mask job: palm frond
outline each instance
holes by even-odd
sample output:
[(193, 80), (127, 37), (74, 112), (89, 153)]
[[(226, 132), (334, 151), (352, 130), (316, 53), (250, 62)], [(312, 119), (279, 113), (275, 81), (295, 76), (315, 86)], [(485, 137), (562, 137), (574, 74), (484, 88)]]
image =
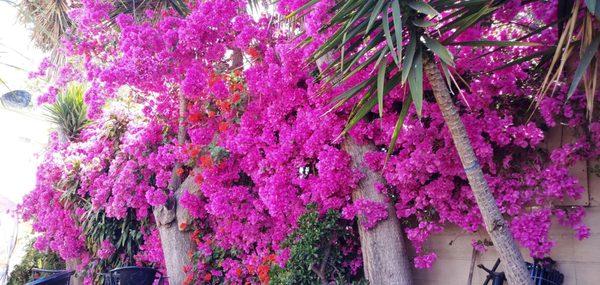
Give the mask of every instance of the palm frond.
[(83, 128), (88, 124), (87, 113), (87, 108), (83, 98), (85, 91), (84, 85), (76, 83), (77, 84), (72, 84), (62, 93), (58, 95), (56, 102), (46, 107), (47, 113), (46, 115), (50, 122), (54, 123), (65, 137), (70, 140), (76, 139)]
[(172, 9), (176, 11), (180, 16), (185, 16), (189, 13), (189, 9), (183, 0), (114, 0), (113, 4), (114, 8), (110, 15), (110, 24), (114, 24), (114, 20), (118, 15), (123, 14), (132, 14), (136, 18), (141, 18), (145, 17), (144, 11), (149, 10), (155, 10), (159, 11), (161, 10)]
[[(565, 71), (573, 76), (569, 78), (570, 84), (567, 93), (567, 101), (577, 91), (581, 84), (586, 97), (586, 103), (587, 115), (590, 121), (593, 115), (594, 103), (594, 98), (597, 88), (598, 66), (600, 63), (600, 32), (597, 27), (600, 14), (600, 0), (586, 0), (587, 9), (583, 10), (584, 15), (581, 17), (580, 1), (564, 0), (558, 3), (560, 7), (572, 7), (568, 12), (564, 11), (561, 12), (567, 16), (568, 20), (564, 25), (561, 25), (561, 32), (555, 48), (553, 50), (551, 61), (547, 62), (540, 62), (547, 65), (544, 79), (536, 96), (536, 107), (538, 107), (542, 99), (548, 94), (551, 96), (555, 91)], [(568, 70), (572, 62), (578, 62), (577, 67), (573, 70)]]
[[(438, 57), (446, 70), (454, 66), (453, 57), (446, 45), (491, 46), (495, 47), (516, 46), (530, 46), (535, 44), (518, 41), (492, 41), (454, 42), (454, 40), (469, 28), (486, 19), (508, 1), (504, 0), (470, 0), (460, 1), (440, 0), (427, 2), (420, 0), (401, 1), (397, 0), (355, 0), (351, 1), (338, 1), (331, 9), (332, 18), (321, 27), (321, 31), (332, 31), (332, 35), (313, 53), (309, 60), (312, 63), (322, 62), (326, 57), (329, 65), (321, 70), (321, 76), (327, 84), (338, 85), (343, 83), (356, 73), (363, 71), (370, 73), (371, 77), (350, 88), (334, 100), (332, 108), (337, 108), (357, 96), (363, 96), (351, 112), (345, 129), (342, 135), (366, 115), (372, 106), (379, 105), (379, 112), (382, 116), (385, 96), (394, 88), (408, 84), (410, 102), (414, 105), (420, 117), (423, 97), (423, 62), (425, 57)], [(293, 18), (305, 16), (319, 0), (311, 0), (287, 17)], [(436, 26), (436, 32), (429, 32), (424, 28)], [(394, 145), (397, 134), (394, 135), (390, 146)], [(452, 77), (450, 70), (444, 74)], [(447, 82), (452, 82), (451, 78), (447, 78)], [(402, 126), (396, 126), (396, 131)], [(443, 38), (439, 35), (448, 35)]]
[(67, 31), (73, 27), (73, 23), (68, 14), (71, 7), (69, 0), (47, 0), (43, 1), (27, 0), (23, 0), (20, 5), (20, 11), (21, 21), (33, 24), (33, 33), (32, 38), (35, 44), (44, 51), (49, 51), (58, 46), (61, 38)]

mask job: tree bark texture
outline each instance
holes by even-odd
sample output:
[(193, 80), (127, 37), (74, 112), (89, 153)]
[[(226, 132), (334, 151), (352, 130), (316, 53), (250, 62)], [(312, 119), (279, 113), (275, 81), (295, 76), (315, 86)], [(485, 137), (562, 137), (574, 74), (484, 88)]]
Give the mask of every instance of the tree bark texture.
[(452, 136), (456, 148), (466, 173), (467, 178), (471, 187), (482, 215), (485, 226), (500, 257), (509, 283), (513, 285), (528, 284), (532, 283), (521, 253), (512, 235), (509, 227), (502, 215), (490, 190), (472, 146), (464, 125), (454, 105), (445, 82), (436, 64), (432, 59), (424, 58), (423, 66), (438, 105)]
[(83, 277), (81, 272), (77, 270), (77, 267), (81, 264), (81, 260), (78, 258), (74, 258), (76, 259), (70, 259), (65, 262), (66, 264), (66, 269), (75, 271), (75, 273), (71, 276), (69, 285), (83, 285)]
[[(378, 223), (374, 228), (367, 230), (362, 226), (362, 218), (358, 217), (359, 227), (359, 236), (363, 261), (364, 274), (369, 283), (375, 285), (405, 285), (412, 284), (412, 278), (411, 267), (406, 254), (406, 249), (402, 230), (393, 205), (375, 187), (376, 183), (386, 183), (381, 175), (369, 169), (364, 162), (364, 154), (375, 149), (374, 144), (358, 145), (351, 137), (345, 136), (342, 148), (352, 157), (352, 166), (362, 172), (365, 176), (359, 183), (358, 187), (352, 194), (352, 200), (365, 199), (385, 203), (388, 210), (388, 218)], [(317, 67), (321, 72), (332, 60), (331, 54), (327, 54), (316, 60)]]
[[(177, 214), (179, 210), (178, 203), (185, 189), (181, 184), (181, 178), (178, 173), (178, 169), (182, 166), (177, 162), (174, 167), (171, 181), (169, 188), (174, 191), (174, 195), (168, 199), (166, 204), (154, 208), (153, 211), (161, 239), (161, 243), (166, 265), (168, 279), (170, 284), (183, 284), (186, 277), (183, 267), (191, 265), (191, 260), (188, 254), (196, 249), (194, 244), (187, 230), (187, 226), (180, 230)], [(177, 136), (179, 145), (184, 145), (186, 133), (185, 126), (186, 101), (184, 95), (180, 91), (179, 96), (179, 108), (178, 131)]]
[(381, 193), (375, 187), (376, 183), (386, 183), (381, 175), (373, 171), (366, 166), (364, 162), (364, 156), (366, 152), (376, 149), (372, 144), (366, 145), (358, 145), (349, 135), (345, 140), (343, 147), (351, 156), (353, 167), (360, 170), (365, 176), (359, 183), (359, 187), (353, 192), (352, 196), (353, 202), (362, 199), (383, 203), (386, 205), (388, 212), (388, 218), (378, 223), (374, 228), (367, 230), (362, 226), (362, 218), (358, 217), (359, 227), (359, 232), (365, 277), (373, 285), (386, 284), (400, 285), (412, 284), (411, 266), (406, 255), (405, 243), (400, 224), (393, 204)]

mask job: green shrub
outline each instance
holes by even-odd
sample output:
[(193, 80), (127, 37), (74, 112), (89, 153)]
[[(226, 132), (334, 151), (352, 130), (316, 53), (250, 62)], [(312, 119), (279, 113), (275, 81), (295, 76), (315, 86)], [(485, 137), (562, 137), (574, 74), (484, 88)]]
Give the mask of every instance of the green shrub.
[(40, 268), (54, 270), (58, 270), (65, 269), (65, 263), (55, 252), (41, 252), (35, 249), (33, 245), (33, 239), (27, 246), (25, 255), (21, 261), (21, 263), (15, 266), (9, 277), (8, 282), (9, 285), (22, 285), (32, 280), (32, 268)]
[(356, 284), (361, 282), (360, 273), (352, 274), (344, 263), (357, 257), (353, 254), (347, 255), (342, 252), (342, 248), (347, 248), (356, 243), (354, 239), (352, 225), (349, 221), (342, 220), (338, 211), (329, 210), (326, 214), (320, 215), (315, 205), (310, 203), (307, 207), (307, 212), (299, 218), (298, 227), (288, 238), (284, 244), (290, 251), (290, 257), (285, 267), (274, 266), (270, 271), (271, 279), (271, 284), (329, 284), (333, 282), (337, 284)]

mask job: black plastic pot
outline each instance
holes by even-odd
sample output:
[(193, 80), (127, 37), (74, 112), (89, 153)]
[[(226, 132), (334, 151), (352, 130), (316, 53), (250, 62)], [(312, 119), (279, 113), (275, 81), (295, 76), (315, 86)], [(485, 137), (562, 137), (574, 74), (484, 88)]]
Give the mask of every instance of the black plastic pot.
[[(548, 258), (541, 260), (535, 259), (534, 264), (526, 262), (527, 267), (534, 285), (562, 285), (564, 281), (564, 275), (553, 268), (555, 262)], [(488, 269), (480, 264), (477, 266), (487, 272), (488, 275), (483, 285), (488, 285), (491, 280), (493, 285), (503, 285), (506, 278), (504, 272), (498, 272), (496, 271), (500, 263), (500, 259), (499, 258), (491, 269)]]
[(130, 266), (126, 267), (122, 267), (111, 270), (109, 273), (104, 273), (104, 285), (152, 285), (155, 279), (159, 278), (159, 284), (163, 283), (162, 282), (163, 278), (160, 272), (153, 268), (145, 267)]
[(535, 264), (527, 263), (527, 267), (531, 275), (532, 280), (534, 281), (534, 285), (559, 285), (563, 284), (564, 280), (564, 275), (556, 270), (551, 268), (540, 265), (537, 261)]
[(27, 285), (69, 285), (70, 281), (70, 277), (74, 274), (74, 271), (60, 270), (47, 270), (33, 269), (33, 271), (38, 273), (49, 274), (48, 276), (40, 278), (31, 282), (25, 284)]

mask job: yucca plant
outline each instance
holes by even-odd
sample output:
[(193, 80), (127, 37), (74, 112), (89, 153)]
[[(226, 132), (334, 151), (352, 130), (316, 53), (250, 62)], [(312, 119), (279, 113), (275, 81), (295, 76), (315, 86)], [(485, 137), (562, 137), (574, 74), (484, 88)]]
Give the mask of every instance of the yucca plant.
[(56, 102), (46, 107), (48, 120), (57, 126), (61, 134), (67, 139), (71, 141), (77, 138), (83, 128), (88, 124), (87, 113), (87, 107), (84, 101), (83, 96), (85, 92), (85, 87), (81, 84), (72, 84), (62, 93), (57, 96)]
[[(421, 113), (423, 98), (423, 80), (427, 78), (439, 107), (448, 126), (483, 218), (487, 230), (505, 265), (506, 276), (511, 284), (531, 284), (530, 279), (522, 256), (488, 186), (464, 126), (453, 102), (449, 89), (453, 81), (452, 68), (454, 64), (453, 57), (445, 45), (499, 46), (535, 45), (531, 43), (518, 41), (485, 41), (455, 42), (456, 38), (470, 27), (486, 19), (504, 4), (507, 0), (434, 0), (427, 3), (421, 0), (350, 0), (337, 2), (331, 10), (332, 17), (320, 30), (325, 31), (333, 30), (332, 34), (309, 59), (319, 66), (324, 62), (329, 64), (321, 70), (322, 80), (333, 85), (342, 83), (361, 70), (375, 66), (376, 73), (335, 98), (333, 108), (340, 107), (353, 98), (360, 97), (350, 113), (347, 124), (341, 135), (345, 134), (377, 105), (379, 113), (382, 117), (385, 97), (394, 88), (408, 86), (410, 95), (406, 98), (398, 118), (388, 150), (388, 156), (392, 152), (410, 106), (414, 104), (418, 117)], [(378, 278), (390, 269), (378, 269), (379, 265), (365, 264), (365, 273), (368, 278)], [(321, 0), (312, 0), (287, 17), (300, 17)], [(432, 32), (428, 32), (428, 27), (436, 27)], [(380, 274), (369, 270), (381, 270)], [(311, 42), (309, 37), (305, 42)]]

